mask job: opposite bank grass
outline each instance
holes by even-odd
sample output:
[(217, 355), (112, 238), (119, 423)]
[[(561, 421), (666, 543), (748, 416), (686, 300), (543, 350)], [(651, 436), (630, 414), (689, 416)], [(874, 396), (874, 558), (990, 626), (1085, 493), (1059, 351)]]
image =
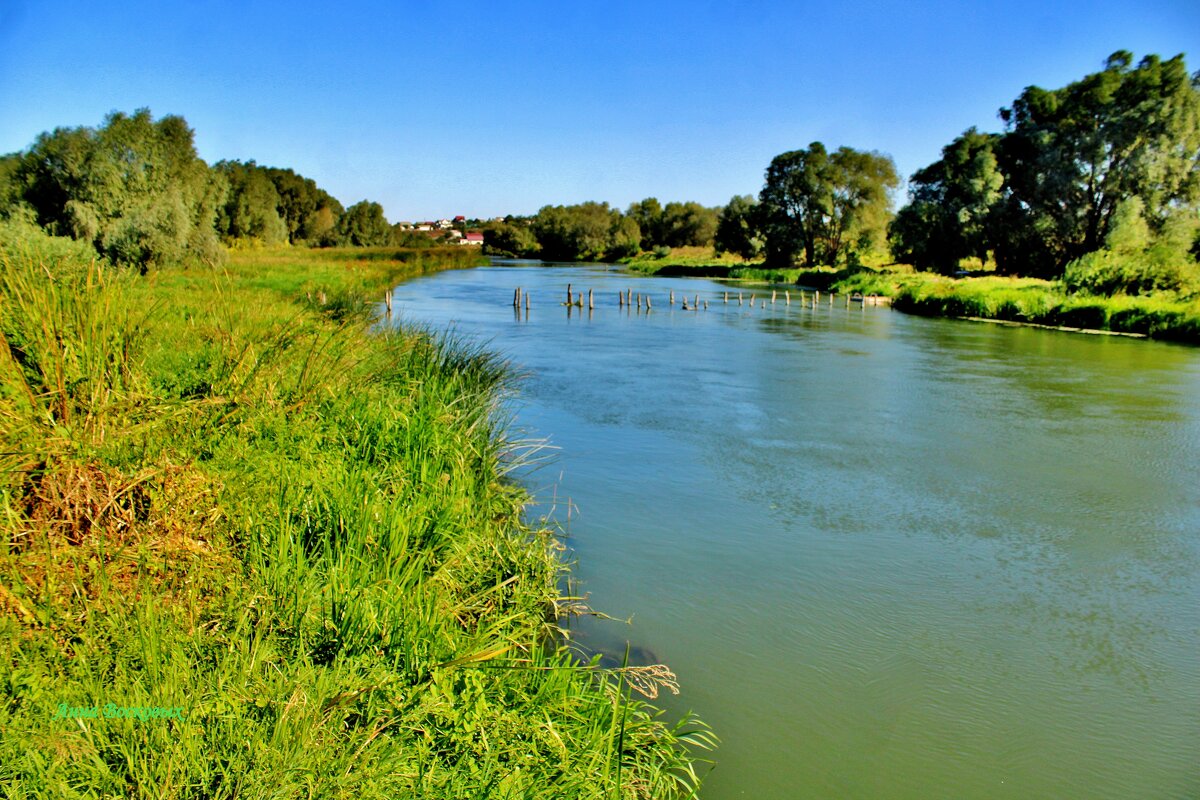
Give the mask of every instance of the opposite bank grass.
[(1189, 297), (1170, 292), (1142, 295), (1099, 296), (1082, 293), (1067, 293), (1060, 282), (1016, 277), (973, 277), (958, 279), (918, 272), (880, 272), (865, 270), (848, 274), (830, 285), (833, 290), (842, 293), (876, 294), (891, 297), (894, 309), (930, 316), (966, 317), (1045, 325), (1073, 329), (1109, 331), (1144, 335), (1152, 338), (1200, 344), (1200, 296)]
[(7, 230), (0, 257), (0, 424), (4, 545), (0, 553), (0, 793), (9, 798), (121, 798), (674, 797), (695, 791), (697, 751), (714, 743), (706, 728), (692, 720), (671, 724), (630, 692), (671, 684), (669, 673), (651, 668), (601, 669), (573, 658), (554, 637), (562, 563), (554, 535), (525, 521), (526, 492), (506, 479), (520, 446), (506, 440), (499, 400), (511, 387), (508, 366), (469, 344), (417, 330), (368, 330), (366, 298), (401, 273), (437, 268), (431, 254), (266, 252), (241, 256), (226, 269), (167, 270), (141, 279), (95, 263), (74, 245)]

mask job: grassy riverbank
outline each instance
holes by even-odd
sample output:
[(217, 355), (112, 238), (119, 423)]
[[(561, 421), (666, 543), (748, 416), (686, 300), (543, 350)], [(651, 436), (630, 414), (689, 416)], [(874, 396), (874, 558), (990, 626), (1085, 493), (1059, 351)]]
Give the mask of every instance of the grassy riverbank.
[(988, 277), (951, 278), (904, 268), (882, 269), (764, 269), (760, 263), (742, 261), (733, 256), (715, 258), (709, 248), (692, 248), (696, 251), (655, 256), (650, 253), (624, 262), (631, 271), (647, 275), (711, 278), (721, 280), (797, 284), (811, 289), (846, 294), (857, 293), (890, 297), (897, 310), (930, 316), (967, 317), (1075, 329), (1121, 332), (1200, 345), (1200, 297), (1182, 297), (1169, 292), (1145, 296), (1098, 296), (1068, 293), (1059, 282), (1028, 278)]
[(1143, 296), (1114, 295), (1110, 297), (1067, 293), (1060, 282), (1028, 278), (974, 277), (956, 279), (925, 273), (859, 271), (833, 282), (830, 288), (840, 293), (857, 292), (890, 296), (895, 309), (930, 316), (968, 317), (1078, 329), (1109, 331), (1144, 335), (1154, 338), (1200, 344), (1200, 298), (1165, 293)]
[(671, 679), (662, 669), (598, 670), (551, 646), (556, 614), (570, 603), (558, 592), (563, 566), (554, 534), (522, 517), (527, 493), (506, 478), (522, 448), (507, 439), (497, 400), (512, 387), (508, 367), (474, 346), (417, 330), (367, 331), (368, 313), (391, 281), (468, 257), (445, 252), (273, 250), (236, 254), (227, 269), (164, 270), (142, 278), (97, 264), (76, 244), (9, 228), (1, 232), (0, 389), (5, 547), (0, 550), (0, 729), (0, 780), (10, 797), (278, 798), (299, 797), (664, 797), (686, 792), (696, 781), (686, 747), (711, 743), (704, 728), (667, 725), (629, 687), (658, 688)]

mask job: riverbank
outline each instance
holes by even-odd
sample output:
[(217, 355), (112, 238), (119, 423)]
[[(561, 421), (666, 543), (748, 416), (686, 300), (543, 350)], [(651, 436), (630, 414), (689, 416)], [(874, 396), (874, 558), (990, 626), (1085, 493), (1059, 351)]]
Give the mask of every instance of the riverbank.
[(599, 670), (552, 646), (564, 567), (555, 533), (523, 516), (529, 494), (505, 477), (520, 457), (520, 443), (508, 440), (498, 402), (513, 386), (508, 366), (475, 346), (414, 328), (367, 328), (387, 288), (402, 277), (469, 263), (451, 252), (282, 249), (234, 254), (227, 268), (161, 270), (143, 278), (95, 264), (77, 243), (4, 232), (1, 321), (7, 345), (0, 354), (4, 527), (0, 605), (3, 649), (0, 769), (10, 790), (26, 797), (631, 797), (672, 797), (698, 782), (688, 747), (712, 744), (706, 729), (690, 721), (672, 726), (630, 692), (631, 685), (651, 690), (670, 684), (663, 670)]
[(868, 269), (767, 269), (756, 263), (736, 261), (731, 257), (723, 261), (700, 254), (679, 257), (646, 255), (625, 265), (638, 274), (751, 282), (795, 284), (812, 290), (888, 298), (895, 309), (915, 314), (1018, 323), (1070, 331), (1095, 331), (1121, 333), (1200, 345), (1200, 297), (1182, 298), (1170, 293), (1145, 296), (1097, 296), (1068, 294), (1059, 282), (1035, 279), (987, 276), (952, 278), (930, 273)]
[(1181, 298), (1169, 293), (1145, 296), (1096, 296), (1067, 293), (1058, 282), (1027, 278), (983, 277), (950, 278), (926, 273), (895, 273), (860, 271), (832, 283), (830, 288), (840, 293), (858, 292), (891, 297), (894, 309), (916, 314), (1022, 323), (1065, 330), (1096, 331), (1140, 335), (1150, 338), (1200, 345), (1200, 298)]

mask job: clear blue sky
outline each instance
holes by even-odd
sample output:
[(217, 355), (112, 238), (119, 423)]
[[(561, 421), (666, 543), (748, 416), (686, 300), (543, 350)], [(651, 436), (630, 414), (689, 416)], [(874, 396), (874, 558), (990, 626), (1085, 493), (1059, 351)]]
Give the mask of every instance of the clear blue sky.
[(210, 163), (229, 158), (294, 168), (349, 204), (365, 198), (380, 202), (390, 220), (535, 212), (542, 205), (602, 199), (622, 208), (646, 196), (723, 205), (735, 193), (756, 193), (772, 156), (816, 141), (889, 153), (904, 176), (937, 158), (941, 147), (969, 126), (1000, 130), (996, 112), (1029, 84), (1055, 88), (1100, 68), (1105, 56), (1118, 49), (1171, 56), (1184, 51), (1191, 71), (1200, 70), (1200, 3), (1195, 0), (989, 2), (604, 2), (315, 3), (206, 0), (113, 3), (0, 0), (0, 153), (26, 149), (38, 133), (58, 126), (99, 125), (108, 111), (149, 107), (155, 115), (182, 114), (195, 131), (198, 153)]

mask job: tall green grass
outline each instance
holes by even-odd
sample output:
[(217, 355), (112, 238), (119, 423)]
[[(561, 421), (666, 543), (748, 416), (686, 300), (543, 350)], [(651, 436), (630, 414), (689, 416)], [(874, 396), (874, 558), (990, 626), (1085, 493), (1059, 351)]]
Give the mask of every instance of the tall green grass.
[[(554, 532), (528, 523), (526, 490), (504, 478), (512, 465), (501, 401), (512, 388), (510, 367), (473, 345), (414, 329), (368, 330), (369, 301), (398, 276), (441, 266), (427, 255), (360, 258), (355, 252), (253, 251), (235, 256), (226, 270), (168, 270), (140, 279), (70, 254), (48, 259), (58, 242), (22, 242), (7, 232), (0, 253), (0, 424), (4, 545), (0, 552), (0, 785), (8, 798), (669, 797), (694, 793), (698, 752), (714, 744), (710, 732), (691, 718), (673, 724), (630, 692), (672, 685), (662, 668), (601, 669), (566, 652), (555, 635), (563, 564)], [(173, 719), (104, 717), (108, 707), (179, 710)]]

